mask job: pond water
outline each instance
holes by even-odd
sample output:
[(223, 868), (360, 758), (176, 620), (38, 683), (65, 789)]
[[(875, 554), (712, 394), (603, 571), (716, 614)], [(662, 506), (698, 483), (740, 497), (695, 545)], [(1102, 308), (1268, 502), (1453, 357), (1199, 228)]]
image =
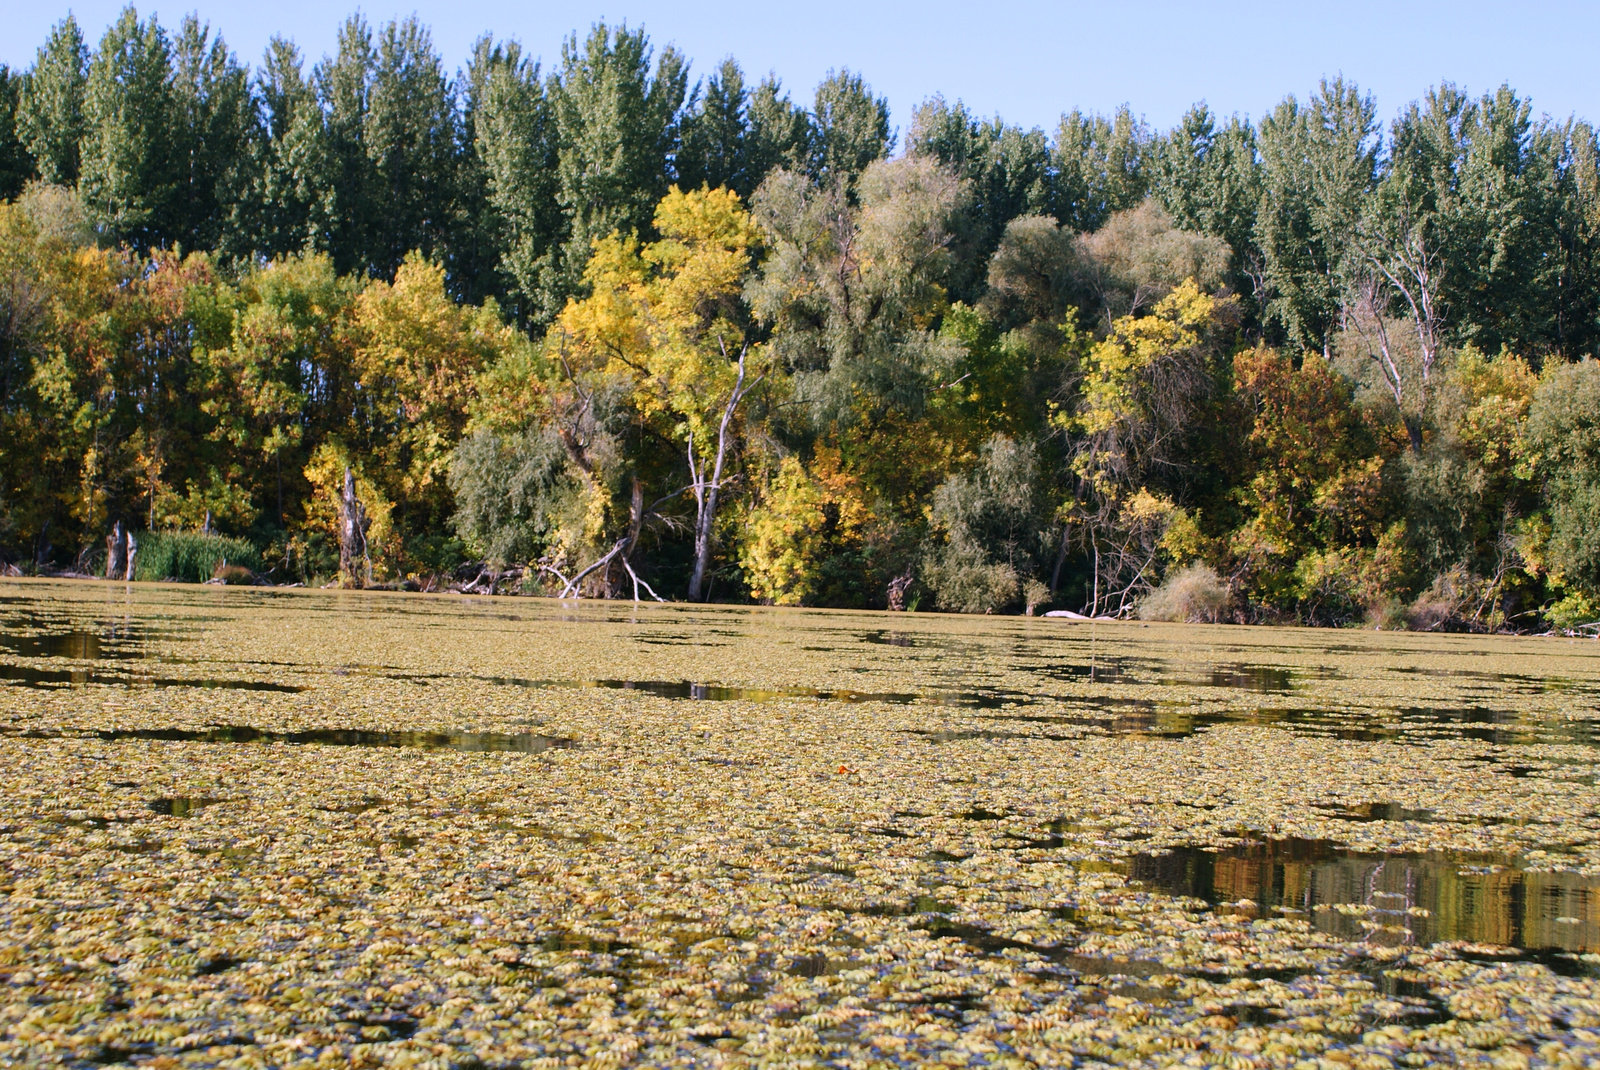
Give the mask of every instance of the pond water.
[(683, 606), (0, 580), (0, 770), (9, 784), (0, 837), (0, 966), (32, 1025), (0, 1016), (0, 1062), (47, 1041), (70, 1064), (179, 1058), (202, 1066), (263, 1059), (274, 1037), (333, 1065), (367, 1061), (375, 1045), (394, 1058), (502, 1065), (606, 1059), (626, 1047), (640, 1064), (757, 1066), (808, 1050), (823, 1064), (953, 1065), (1005, 1054), (1020, 1065), (1293, 1059), (1333, 1051), (1341, 1063), (1458, 1062), (1529, 1051), (1600, 1060), (1600, 643), (1573, 641)]
[(1212, 905), (1243, 904), (1246, 911), (1263, 916), (1297, 915), (1310, 921), (1319, 931), (1375, 946), (1425, 946), (1438, 941), (1465, 941), (1534, 950), (1600, 951), (1600, 877), (1567, 872), (1523, 871), (1514, 856), (1459, 851), (1375, 853), (1353, 851), (1329, 840), (1251, 840), (1227, 849), (1184, 848), (1134, 857), (1129, 870), (1133, 878), (1168, 893), (1202, 899)]

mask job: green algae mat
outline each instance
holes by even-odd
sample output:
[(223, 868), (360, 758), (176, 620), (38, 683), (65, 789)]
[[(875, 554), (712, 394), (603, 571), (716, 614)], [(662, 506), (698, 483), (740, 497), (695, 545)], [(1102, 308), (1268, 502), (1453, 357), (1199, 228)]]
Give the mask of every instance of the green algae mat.
[(1600, 1058), (1600, 643), (1580, 641), (1159, 625), (67, 582), (0, 582), (0, 978), (0, 1065), (291, 1066), (1253, 1066), (1594, 1065)]

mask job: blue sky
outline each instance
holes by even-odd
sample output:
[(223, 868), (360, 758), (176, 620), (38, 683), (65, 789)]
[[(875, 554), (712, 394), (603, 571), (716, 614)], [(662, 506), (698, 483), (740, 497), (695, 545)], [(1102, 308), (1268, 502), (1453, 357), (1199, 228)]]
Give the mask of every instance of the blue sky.
[[(1535, 112), (1600, 120), (1600, 2), (1533, 0), (1509, 3), (1347, 0), (1341, 3), (981, 2), (874, 3), (869, 0), (811, 0), (782, 4), (642, 0), (554, 3), (506, 0), (367, 0), (359, 8), (374, 22), (415, 13), (431, 27), (436, 44), (451, 69), (463, 63), (473, 40), (484, 30), (519, 39), (550, 67), (566, 34), (601, 19), (644, 26), (657, 44), (676, 43), (702, 75), (724, 56), (733, 54), (750, 75), (774, 71), (803, 102), (830, 67), (858, 69), (892, 105), (895, 124), (903, 129), (917, 103), (935, 92), (964, 101), (977, 113), (1050, 130), (1064, 109), (1108, 111), (1125, 101), (1159, 127), (1172, 124), (1191, 103), (1204, 98), (1217, 112), (1258, 117), (1290, 91), (1302, 97), (1322, 76), (1342, 73), (1374, 93), (1385, 118), (1441, 80), (1451, 80), (1476, 94), (1507, 82), (1532, 101)], [(186, 10), (197, 10), (246, 62), (255, 63), (273, 32), (290, 36), (314, 59), (333, 49), (338, 23), (355, 5), (336, 0), (281, 0), (251, 4), (182, 0), (140, 7), (174, 26)], [(0, 36), (0, 62), (26, 67), (50, 26), (68, 12), (69, 5), (0, 0), (6, 32)], [(115, 0), (82, 0), (69, 6), (94, 41), (123, 5)]]

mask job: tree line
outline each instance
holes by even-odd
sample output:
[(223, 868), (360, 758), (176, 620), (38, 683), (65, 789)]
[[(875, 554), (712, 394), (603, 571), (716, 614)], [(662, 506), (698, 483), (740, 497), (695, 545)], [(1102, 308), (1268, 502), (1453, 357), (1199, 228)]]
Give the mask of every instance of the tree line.
[(365, 520), (363, 580), (420, 584), (464, 566), (546, 593), (1004, 612), (1054, 607), (1098, 615), (1478, 629), (1576, 627), (1600, 616), (1600, 328), (1600, 141), (1584, 121), (1541, 118), (1508, 86), (1478, 97), (1445, 83), (1383, 122), (1371, 96), (1336, 78), (1250, 122), (1196, 106), (1171, 130), (1156, 130), (1125, 107), (1109, 116), (1067, 112), (1053, 132), (1021, 128), (936, 97), (919, 106), (903, 136), (860, 74), (834, 72), (801, 104), (772, 75), (752, 83), (730, 58), (705, 77), (637, 29), (599, 25), (567, 39), (548, 73), (513, 41), (482, 37), (462, 71), (450, 74), (417, 21), (343, 24), (336, 54), (312, 64), (281, 38), (252, 70), (192, 16), (172, 31), (128, 8), (93, 47), (70, 16), (53, 30), (27, 71), (0, 74), (0, 551), (20, 569), (85, 568), (116, 521), (150, 532), (205, 531), (248, 541), (276, 579), (320, 580), (341, 572), (337, 530), (352, 492)]

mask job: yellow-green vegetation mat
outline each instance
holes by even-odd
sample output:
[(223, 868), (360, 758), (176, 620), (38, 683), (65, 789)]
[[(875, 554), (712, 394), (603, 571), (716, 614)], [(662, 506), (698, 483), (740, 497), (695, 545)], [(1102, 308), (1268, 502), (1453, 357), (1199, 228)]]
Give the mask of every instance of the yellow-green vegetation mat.
[(593, 1066), (1544, 1065), (1600, 1061), (1600, 799), (1595, 786), (1600, 644), (1565, 640), (1202, 627), (318, 592), (15, 581), (0, 584), (0, 978), (0, 1062), (8, 1065)]

